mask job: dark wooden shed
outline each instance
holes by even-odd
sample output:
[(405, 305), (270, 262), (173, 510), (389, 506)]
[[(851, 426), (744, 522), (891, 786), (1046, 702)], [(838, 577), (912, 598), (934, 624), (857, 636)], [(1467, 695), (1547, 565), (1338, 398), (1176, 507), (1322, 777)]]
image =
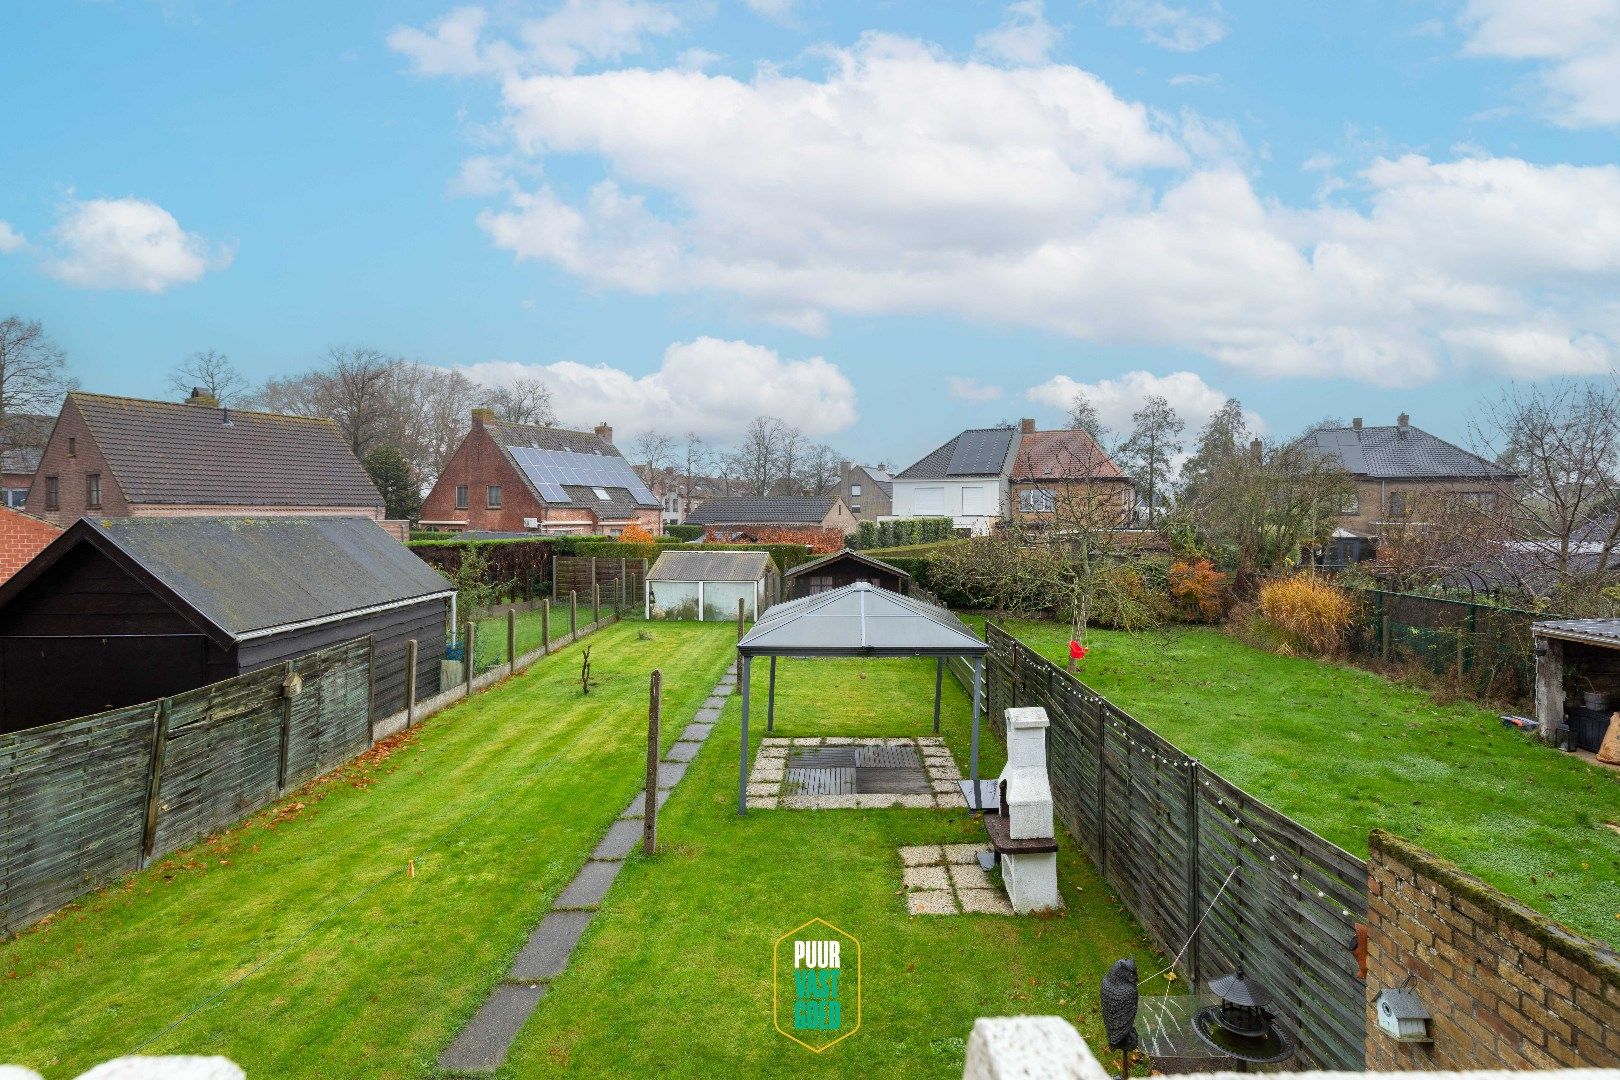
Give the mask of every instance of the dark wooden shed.
[(168, 696), (282, 662), (341, 641), (371, 635), (375, 642), (374, 716), (382, 718), (405, 707), (407, 640), (418, 640), (417, 697), (437, 693), (451, 589), (447, 581), (369, 518), (309, 517), (82, 518), (0, 588), (0, 733)]
[(829, 592), (857, 582), (865, 582), (888, 591), (905, 595), (910, 594), (912, 578), (908, 572), (877, 559), (846, 548), (841, 551), (795, 567), (783, 575), (788, 598), (797, 598), (817, 593)]

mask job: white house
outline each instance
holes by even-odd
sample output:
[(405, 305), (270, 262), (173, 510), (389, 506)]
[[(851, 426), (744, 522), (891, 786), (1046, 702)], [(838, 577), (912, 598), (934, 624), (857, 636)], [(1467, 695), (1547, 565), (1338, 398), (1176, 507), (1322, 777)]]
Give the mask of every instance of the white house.
[(985, 535), (996, 521), (1009, 515), (1009, 480), (1019, 447), (1019, 428), (968, 429), (900, 473), (893, 475), (892, 516), (897, 518), (952, 517), (956, 528), (970, 530), (976, 535)]

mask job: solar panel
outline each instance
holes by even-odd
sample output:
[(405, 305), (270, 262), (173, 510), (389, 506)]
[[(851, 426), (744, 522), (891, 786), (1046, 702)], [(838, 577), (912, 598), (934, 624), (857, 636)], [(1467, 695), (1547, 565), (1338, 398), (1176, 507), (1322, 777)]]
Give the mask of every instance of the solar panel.
[(570, 498), (563, 486), (627, 489), (636, 503), (652, 504), (658, 501), (624, 458), (614, 455), (580, 453), (520, 446), (509, 446), (510, 452), (544, 499), (549, 502), (569, 502)]
[(948, 475), (986, 475), (999, 473), (1006, 456), (1013, 433), (1011, 429), (967, 430), (958, 439), (946, 471)]

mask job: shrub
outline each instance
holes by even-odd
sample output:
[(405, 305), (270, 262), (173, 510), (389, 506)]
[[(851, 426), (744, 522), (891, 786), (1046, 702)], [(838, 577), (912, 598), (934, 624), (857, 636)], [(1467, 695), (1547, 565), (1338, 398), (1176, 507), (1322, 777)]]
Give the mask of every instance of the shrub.
[[(775, 527), (750, 527), (745, 531), (753, 537), (755, 544), (768, 546), (793, 545), (802, 545), (815, 554), (830, 554), (842, 550), (845, 542), (845, 535), (838, 529), (805, 527), (799, 528)], [(705, 535), (705, 546), (724, 542), (713, 529)]]
[(679, 524), (677, 525), (666, 525), (664, 531), (667, 536), (684, 541), (696, 540), (702, 537), (704, 533), (704, 527), (699, 525), (691, 525)]
[(1217, 622), (1223, 617), (1229, 600), (1228, 575), (1217, 571), (1209, 559), (1175, 561), (1170, 567), (1168, 577), (1170, 594), (1183, 617), (1209, 622)]
[(1348, 594), (1316, 574), (1305, 572), (1266, 582), (1260, 589), (1258, 600), (1261, 616), (1278, 635), (1281, 651), (1323, 655), (1337, 654), (1342, 648), (1353, 612), (1352, 600)]
[(621, 530), (618, 538), (621, 543), (654, 543), (654, 538), (648, 530), (638, 523), (633, 522)]

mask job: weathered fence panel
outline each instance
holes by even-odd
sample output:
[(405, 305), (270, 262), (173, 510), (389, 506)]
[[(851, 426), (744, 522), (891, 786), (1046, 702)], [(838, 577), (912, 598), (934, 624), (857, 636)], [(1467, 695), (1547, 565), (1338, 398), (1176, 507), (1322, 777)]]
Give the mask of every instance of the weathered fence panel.
[(1162, 951), (1173, 956), (1186, 945), (1182, 973), (1195, 983), (1242, 966), (1274, 991), (1283, 1020), (1301, 1041), (1300, 1058), (1315, 1067), (1361, 1070), (1364, 1058), (1365, 989), (1354, 952), (1357, 925), (1366, 913), (1366, 864), (1234, 786), (1012, 636), (990, 623), (985, 691), (991, 724), (1001, 735), (1005, 708), (1040, 705), (1049, 713), (1048, 750), (1055, 813)]
[(616, 609), (622, 598), (628, 607), (640, 607), (649, 564), (647, 559), (574, 556), (558, 556), (553, 559), (552, 594), (554, 600), (566, 599), (571, 591), (576, 592), (583, 602), (590, 598), (593, 586), (600, 586), (603, 607)]

